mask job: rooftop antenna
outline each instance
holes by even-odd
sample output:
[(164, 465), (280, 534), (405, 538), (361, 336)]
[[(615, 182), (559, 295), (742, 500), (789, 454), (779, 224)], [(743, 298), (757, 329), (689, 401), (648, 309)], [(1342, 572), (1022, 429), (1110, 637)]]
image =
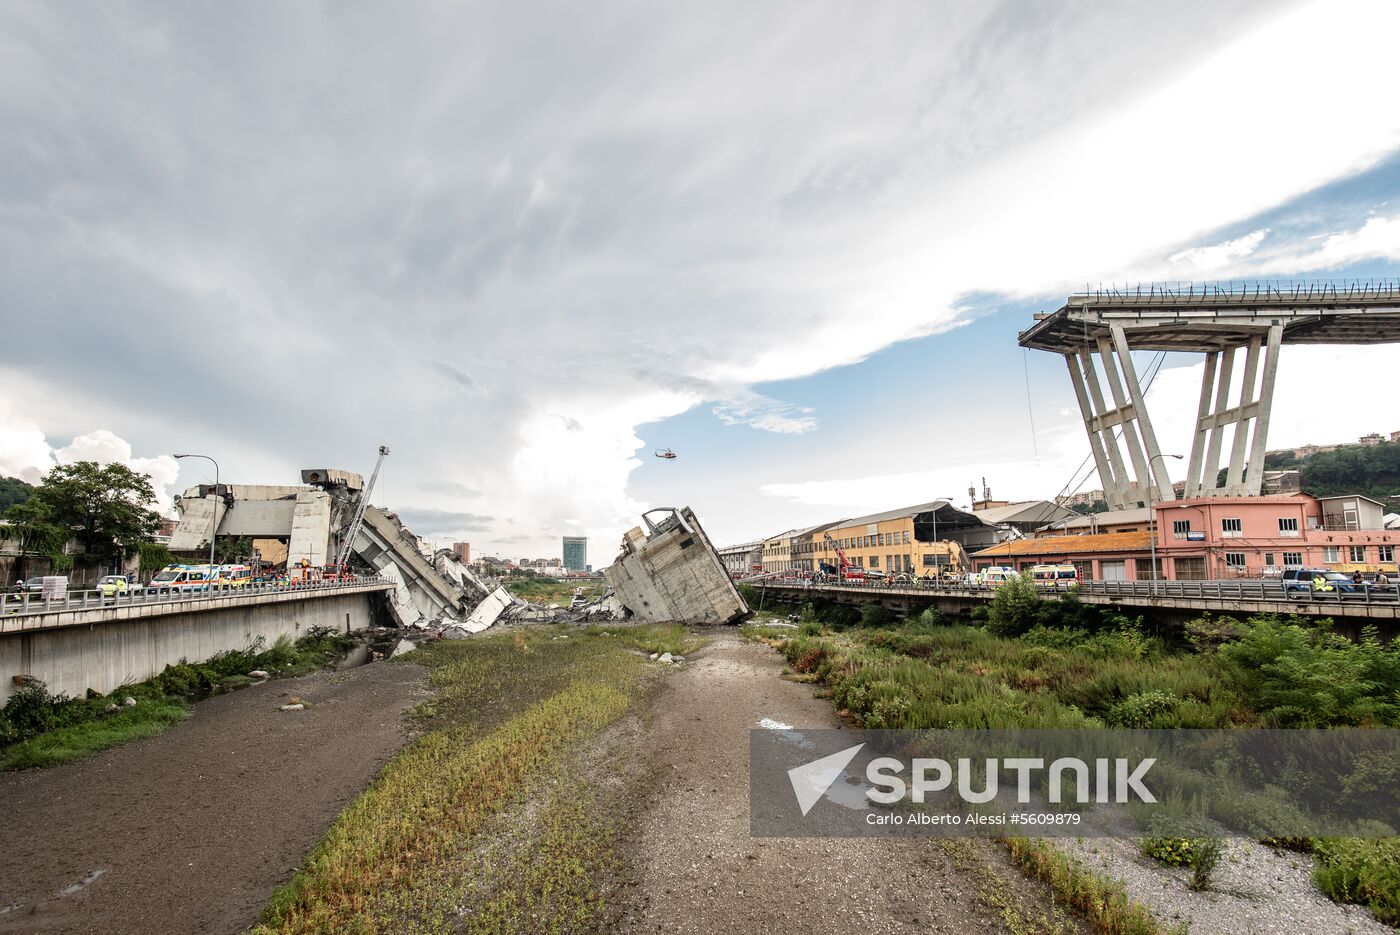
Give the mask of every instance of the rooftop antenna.
[(983, 500), (990, 501), (991, 497), (990, 491), (984, 475), (982, 478)]

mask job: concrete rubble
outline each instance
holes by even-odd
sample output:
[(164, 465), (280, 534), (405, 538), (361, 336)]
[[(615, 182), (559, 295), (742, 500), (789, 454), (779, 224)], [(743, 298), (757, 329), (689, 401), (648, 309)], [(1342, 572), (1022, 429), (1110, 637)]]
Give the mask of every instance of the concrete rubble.
[(648, 529), (634, 528), (625, 535), (620, 556), (602, 573), (613, 590), (612, 601), (623, 612), (617, 615), (647, 623), (674, 622), (690, 624), (732, 624), (747, 618), (751, 613), (690, 507), (649, 510), (642, 518)]
[[(216, 522), (218, 536), (250, 537), (267, 560), (296, 568), (304, 561), (315, 567), (335, 561), (366, 486), (361, 474), (330, 468), (312, 468), (301, 471), (303, 486), (222, 484), (193, 486), (175, 501), (180, 518), (169, 545), (173, 551), (194, 551), (207, 546)], [(384, 604), (394, 628), (438, 632), (450, 637), (480, 632), (505, 619), (539, 617), (539, 609), (513, 598), (504, 587), (488, 583), (458, 561), (449, 549), (433, 552), (393, 512), (369, 505), (351, 548), (353, 563), (395, 583)]]

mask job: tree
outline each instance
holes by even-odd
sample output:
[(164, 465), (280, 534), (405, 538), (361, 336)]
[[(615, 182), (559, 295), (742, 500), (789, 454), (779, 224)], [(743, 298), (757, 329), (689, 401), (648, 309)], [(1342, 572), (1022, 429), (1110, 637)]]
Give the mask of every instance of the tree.
[(38, 550), (51, 553), (54, 533), (60, 532), (63, 538), (76, 537), (90, 558), (102, 562), (118, 559), (134, 552), (154, 535), (159, 526), (159, 515), (149, 507), (157, 500), (150, 479), (121, 464), (110, 464), (105, 467), (87, 461), (54, 467), (25, 502), (10, 507), (5, 515), (21, 527), (21, 535), (24, 540), (46, 542), (49, 547)]
[(1030, 572), (1026, 570), (1016, 577), (1010, 577), (998, 585), (988, 610), (988, 630), (1001, 636), (1016, 636), (1030, 629), (1036, 622), (1041, 603), (1041, 596)]
[(26, 501), (32, 494), (34, 487), (17, 478), (0, 477), (0, 514), (4, 513), (9, 507)]

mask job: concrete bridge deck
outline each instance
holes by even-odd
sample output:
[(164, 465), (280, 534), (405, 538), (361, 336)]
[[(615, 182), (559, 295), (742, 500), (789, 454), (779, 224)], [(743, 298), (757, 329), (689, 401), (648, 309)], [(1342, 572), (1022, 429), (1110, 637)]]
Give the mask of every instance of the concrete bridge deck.
[[(1393, 585), (1341, 600), (1313, 600), (1307, 595), (1291, 599), (1278, 583), (1265, 581), (1164, 581), (1154, 582), (1084, 582), (1073, 590), (1082, 603), (1140, 611), (1158, 611), (1172, 617), (1191, 617), (1206, 613), (1240, 616), (1260, 614), (1292, 615), (1352, 621), (1359, 625), (1370, 623), (1393, 625), (1400, 621), (1400, 589)], [(818, 584), (798, 581), (770, 580), (753, 586), (767, 590), (773, 599), (800, 602), (817, 595), (847, 603), (874, 602), (909, 609), (932, 606), (945, 612), (958, 613), (991, 601), (995, 589), (987, 587), (893, 586), (852, 582)], [(1049, 598), (1066, 591), (1047, 589), (1043, 593)]]
[(8, 596), (0, 622), (0, 704), (30, 677), (44, 682), (51, 693), (78, 696), (90, 689), (104, 694), (157, 675), (169, 664), (204, 661), (217, 653), (271, 645), (283, 637), (295, 640), (316, 627), (355, 631), (369, 627), (375, 619), (374, 595), (393, 590), (393, 582), (372, 578), (310, 585), (252, 586), (226, 591), (172, 595), (142, 594), (106, 598), (93, 593), (70, 595), (66, 600), (45, 602), (32, 596), (17, 601)]

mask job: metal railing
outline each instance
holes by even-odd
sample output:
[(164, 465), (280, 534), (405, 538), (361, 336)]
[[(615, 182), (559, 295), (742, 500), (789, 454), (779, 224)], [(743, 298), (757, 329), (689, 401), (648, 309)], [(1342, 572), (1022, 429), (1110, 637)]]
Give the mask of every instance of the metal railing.
[[(1314, 592), (1307, 585), (1286, 590), (1281, 581), (1265, 579), (1194, 580), (1165, 580), (1153, 581), (1084, 581), (1073, 583), (1062, 581), (1037, 583), (1038, 589), (1046, 593), (1066, 593), (1072, 590), (1080, 594), (1152, 600), (1156, 598), (1196, 598), (1277, 603), (1283, 601), (1400, 604), (1400, 584), (1377, 585), (1369, 582), (1359, 585), (1347, 585), (1353, 590)], [(807, 581), (791, 579), (769, 580), (765, 584), (771, 588), (798, 588), (804, 590), (848, 590), (915, 595), (937, 593), (952, 596), (974, 596), (989, 599), (998, 585), (969, 582), (955, 582), (919, 579), (911, 583), (890, 583), (886, 580)]]
[(381, 586), (394, 583), (380, 576), (358, 576), (354, 578), (306, 582), (298, 581), (282, 583), (252, 583), (236, 586), (202, 585), (184, 588), (144, 588), (109, 594), (100, 589), (67, 592), (61, 597), (46, 598), (36, 592), (7, 592), (0, 599), (0, 611), (6, 616), (46, 614), (91, 610), (192, 603), (220, 599), (246, 599), (290, 592), (315, 592)]

